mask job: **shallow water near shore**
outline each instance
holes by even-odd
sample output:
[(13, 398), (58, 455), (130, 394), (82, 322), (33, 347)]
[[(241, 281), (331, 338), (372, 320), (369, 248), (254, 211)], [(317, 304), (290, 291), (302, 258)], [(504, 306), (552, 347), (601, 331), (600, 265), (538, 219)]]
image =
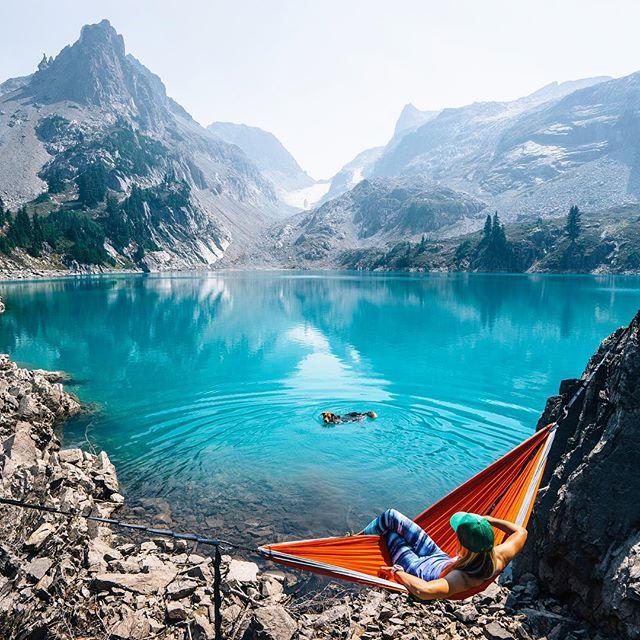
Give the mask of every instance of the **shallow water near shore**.
[[(560, 379), (579, 376), (597, 345), (616, 327), (628, 323), (640, 305), (640, 277), (441, 274), (426, 275), (289, 272), (224, 272), (204, 274), (105, 277), (1, 284), (8, 311), (0, 318), (0, 349), (27, 366), (68, 371), (76, 382), (68, 387), (84, 401), (98, 403), (100, 410), (65, 425), (64, 444), (105, 449), (117, 467), (123, 491), (130, 502), (152, 506), (157, 521), (252, 543), (286, 538), (338, 534), (361, 527), (377, 512), (392, 505), (412, 516), (531, 434), (547, 397), (557, 391)], [(323, 411), (375, 410), (378, 420), (333, 427), (323, 427), (318, 415)]]

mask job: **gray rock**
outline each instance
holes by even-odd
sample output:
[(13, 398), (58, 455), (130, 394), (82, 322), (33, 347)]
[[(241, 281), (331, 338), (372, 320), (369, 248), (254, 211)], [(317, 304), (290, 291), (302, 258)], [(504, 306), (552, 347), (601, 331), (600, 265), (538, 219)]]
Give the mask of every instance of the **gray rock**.
[(120, 640), (147, 640), (151, 631), (151, 625), (145, 615), (141, 612), (136, 612), (127, 616), (110, 629), (110, 634), (112, 638), (116, 638)]
[(198, 583), (194, 581), (181, 579), (183, 580), (176, 580), (172, 582), (167, 586), (166, 591), (168, 597), (174, 600), (178, 600), (184, 598), (193, 594), (198, 587)]
[(194, 640), (215, 640), (215, 629), (206, 616), (199, 615), (195, 615), (191, 628), (191, 635)]
[(234, 559), (229, 564), (229, 568), (225, 579), (229, 582), (233, 582), (241, 584), (254, 583), (257, 581), (258, 567), (255, 563)]
[(24, 568), (25, 573), (35, 581), (39, 581), (49, 570), (53, 565), (53, 561), (47, 557), (38, 557), (30, 561)]
[(116, 588), (124, 589), (141, 594), (150, 595), (158, 592), (166, 588), (169, 583), (173, 581), (178, 572), (168, 569), (159, 569), (148, 573), (131, 574), (111, 573), (101, 573), (96, 575), (94, 579), (94, 586), (98, 589), (105, 589), (110, 590)]
[(54, 533), (56, 529), (55, 525), (49, 522), (43, 522), (37, 529), (32, 532), (25, 542), (25, 546), (31, 547), (37, 550), (43, 545), (50, 536)]
[(348, 619), (350, 615), (350, 609), (347, 605), (341, 604), (332, 607), (321, 613), (314, 622), (314, 627), (321, 627), (334, 625), (338, 621)]
[(36, 398), (30, 395), (26, 395), (19, 400), (18, 414), (20, 417), (26, 420), (33, 418), (39, 414), (39, 407), (37, 403)]
[(81, 449), (77, 448), (68, 449), (59, 451), (58, 455), (61, 462), (66, 463), (72, 464), (76, 465), (81, 463), (83, 459), (83, 453)]
[(464, 623), (473, 623), (478, 619), (479, 615), (478, 611), (473, 604), (469, 603), (462, 606), (454, 610), (454, 614), (457, 619)]
[(494, 621), (486, 625), (483, 630), (485, 638), (489, 640), (515, 640), (513, 634), (496, 621)]
[(166, 604), (166, 614), (169, 620), (173, 621), (177, 621), (186, 620), (189, 616), (189, 604), (185, 601), (168, 601)]
[(243, 640), (291, 640), (294, 634), (297, 630), (297, 625), (295, 621), (282, 606), (274, 605), (258, 608), (254, 613), (250, 624), (243, 636)]
[[(531, 520), (529, 542), (514, 564), (514, 577), (522, 581), (526, 574), (534, 574), (544, 594), (557, 596), (567, 603), (577, 615), (587, 618), (607, 632), (622, 637), (640, 637), (640, 599), (636, 596), (637, 574), (633, 567), (637, 560), (636, 545), (638, 541), (637, 524), (640, 520), (640, 478), (635, 457), (629, 453), (640, 451), (640, 312), (633, 320), (610, 362), (603, 366), (589, 384), (577, 407), (558, 428), (543, 483), (549, 486), (540, 492)], [(577, 388), (575, 381), (565, 381), (561, 386), (562, 397), (549, 400), (540, 423), (549, 423), (561, 415), (561, 408)], [(611, 337), (600, 348), (589, 364), (585, 376), (591, 372), (613, 343)], [(537, 598), (537, 585), (527, 580), (523, 594), (530, 600)]]
[(122, 559), (122, 554), (117, 550), (110, 547), (107, 543), (100, 539), (94, 539), (89, 542), (86, 555), (86, 567), (91, 570), (100, 571), (105, 571), (108, 562)]
[(18, 422), (14, 433), (4, 440), (3, 444), (3, 448), (5, 459), (3, 470), (3, 478), (9, 478), (21, 467), (31, 467), (36, 464), (38, 457), (38, 453), (36, 445), (31, 435), (31, 426), (25, 422)]

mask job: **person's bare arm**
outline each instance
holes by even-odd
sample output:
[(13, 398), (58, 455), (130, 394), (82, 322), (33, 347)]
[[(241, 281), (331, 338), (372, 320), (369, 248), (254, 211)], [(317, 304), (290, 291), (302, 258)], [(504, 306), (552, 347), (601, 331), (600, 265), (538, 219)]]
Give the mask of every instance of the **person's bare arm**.
[[(445, 578), (428, 581), (423, 580), (404, 571), (399, 570), (395, 572), (395, 579), (401, 584), (405, 586), (412, 595), (421, 600), (432, 600), (450, 597), (455, 594), (468, 588), (463, 577), (454, 572), (450, 574)], [(391, 567), (385, 567), (381, 574), (389, 579), (394, 579), (390, 574)]]
[(502, 565), (499, 569), (503, 569), (523, 548), (527, 538), (527, 531), (524, 527), (506, 520), (497, 519), (490, 516), (484, 516), (492, 526), (508, 535), (505, 541), (495, 547), (496, 554)]

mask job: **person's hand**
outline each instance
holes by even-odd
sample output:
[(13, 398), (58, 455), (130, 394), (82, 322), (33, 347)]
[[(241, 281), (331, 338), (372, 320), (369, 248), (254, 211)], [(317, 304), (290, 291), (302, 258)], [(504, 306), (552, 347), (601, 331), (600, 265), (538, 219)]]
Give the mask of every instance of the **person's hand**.
[(397, 566), (381, 566), (378, 572), (378, 577), (392, 581), (396, 580), (395, 575), (397, 571), (402, 569), (396, 565)]
[(393, 566), (381, 566), (378, 572), (378, 577), (389, 580), (393, 580), (394, 578), (393, 574), (394, 570)]

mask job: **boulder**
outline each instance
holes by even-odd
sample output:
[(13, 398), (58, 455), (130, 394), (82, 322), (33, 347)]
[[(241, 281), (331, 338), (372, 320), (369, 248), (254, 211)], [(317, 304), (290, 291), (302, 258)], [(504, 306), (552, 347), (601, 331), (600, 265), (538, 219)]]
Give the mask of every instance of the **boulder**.
[(196, 615), (191, 627), (191, 637), (195, 640), (215, 640), (215, 629), (206, 616)]
[(501, 624), (496, 621), (493, 621), (486, 625), (483, 629), (484, 636), (489, 640), (516, 640), (513, 634), (508, 630), (504, 628)]
[(282, 583), (274, 579), (270, 578), (265, 578), (262, 582), (260, 586), (260, 590), (263, 597), (267, 597), (276, 598), (282, 594), (284, 590)]
[(115, 588), (125, 589), (139, 594), (150, 595), (156, 593), (166, 588), (168, 584), (174, 580), (177, 574), (177, 571), (165, 568), (146, 573), (129, 574), (117, 573), (100, 573), (95, 576), (93, 583), (96, 589), (100, 589), (111, 590)]
[(370, 590), (367, 595), (364, 605), (361, 608), (359, 614), (361, 620), (370, 619), (377, 619), (379, 616), (383, 605), (385, 601), (385, 593), (378, 590)]
[(81, 463), (83, 459), (83, 453), (81, 449), (77, 448), (68, 449), (59, 451), (58, 455), (61, 462), (66, 463), (72, 464), (76, 465)]
[(146, 640), (150, 637), (151, 626), (146, 616), (141, 612), (136, 612), (127, 616), (110, 629), (110, 637), (120, 640)]
[(350, 609), (347, 605), (341, 604), (332, 607), (324, 611), (315, 619), (314, 624), (316, 628), (333, 625), (340, 620), (345, 620), (349, 618), (350, 614)]
[(237, 583), (242, 584), (253, 583), (257, 581), (258, 567), (256, 563), (233, 559), (229, 564), (228, 572), (225, 578), (228, 583)]
[(192, 580), (175, 580), (168, 585), (166, 589), (166, 593), (168, 597), (174, 600), (178, 600), (184, 598), (193, 594), (198, 587), (198, 583)]
[(107, 567), (107, 563), (116, 560), (122, 560), (122, 554), (117, 550), (112, 548), (105, 542), (98, 538), (90, 540), (87, 548), (85, 565), (90, 570), (101, 571), (105, 571)]
[(119, 485), (115, 468), (105, 451), (101, 451), (98, 455), (96, 467), (94, 471), (94, 478), (96, 483), (104, 487), (110, 495), (119, 491)]
[(478, 618), (480, 614), (476, 608), (473, 604), (469, 603), (461, 606), (454, 610), (454, 615), (457, 619), (466, 624), (475, 622)]
[(189, 616), (189, 606), (187, 602), (183, 600), (184, 601), (168, 601), (166, 604), (166, 614), (168, 619), (172, 621), (177, 621), (186, 620)]
[(37, 557), (30, 561), (24, 568), (25, 573), (36, 582), (40, 580), (49, 570), (53, 566), (53, 561), (47, 557)]
[(38, 458), (38, 451), (35, 443), (31, 435), (31, 426), (25, 422), (18, 422), (14, 433), (4, 440), (3, 445), (3, 449), (5, 460), (4, 466), (2, 472), (3, 479), (7, 479), (14, 475), (17, 469), (21, 467), (31, 467), (35, 465)]
[(295, 621), (282, 606), (276, 605), (272, 605), (259, 608), (255, 610), (250, 623), (243, 636), (243, 640), (291, 640), (294, 634), (297, 630), (297, 625)]
[(20, 399), (18, 409), (18, 415), (22, 418), (26, 420), (36, 417), (40, 413), (40, 409), (37, 402), (36, 398), (32, 395), (25, 395)]
[(36, 550), (40, 548), (55, 531), (56, 529), (55, 525), (49, 522), (45, 522), (32, 532), (25, 542), (26, 547), (31, 547)]

